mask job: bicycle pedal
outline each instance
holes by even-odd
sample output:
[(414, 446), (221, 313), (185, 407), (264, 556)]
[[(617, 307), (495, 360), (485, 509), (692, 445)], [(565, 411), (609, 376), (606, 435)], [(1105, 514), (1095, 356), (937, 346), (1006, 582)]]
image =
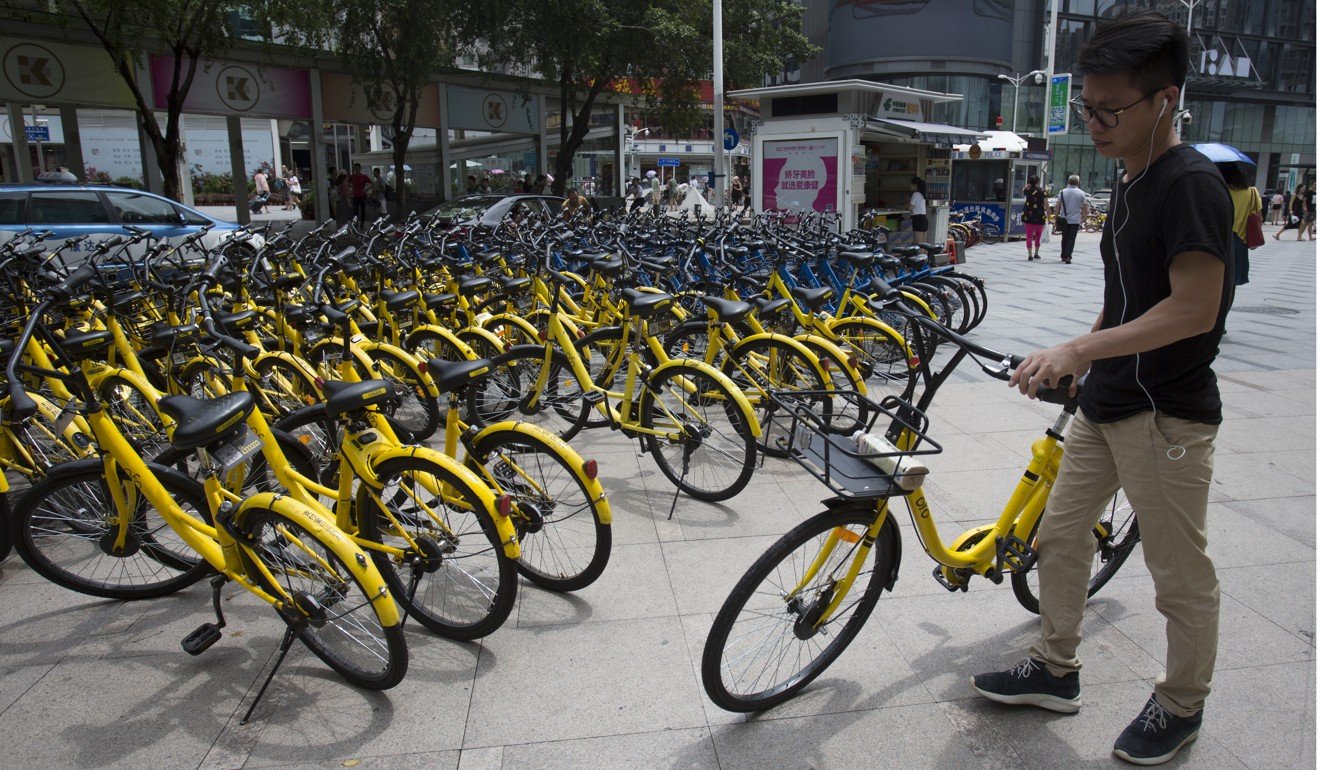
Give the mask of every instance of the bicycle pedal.
[(589, 405), (594, 406), (603, 402), (606, 398), (606, 394), (601, 391), (591, 391), (583, 394), (583, 400)]
[(219, 626), (213, 623), (204, 623), (182, 640), (181, 644), (185, 652), (194, 656), (199, 655), (210, 647), (223, 636)]
[(958, 591), (967, 592), (968, 588), (966, 576), (962, 576), (962, 582), (951, 582), (945, 575), (945, 567), (941, 566), (936, 566), (932, 573), (937, 582), (951, 592), (956, 592)]

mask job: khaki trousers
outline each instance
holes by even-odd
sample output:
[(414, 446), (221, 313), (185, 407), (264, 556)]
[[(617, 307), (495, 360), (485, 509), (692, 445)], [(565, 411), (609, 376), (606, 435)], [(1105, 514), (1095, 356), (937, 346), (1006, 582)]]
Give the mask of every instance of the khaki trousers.
[(1155, 584), (1157, 609), (1166, 619), (1167, 651), (1165, 675), (1155, 682), (1155, 696), (1166, 709), (1178, 716), (1189, 716), (1201, 710), (1209, 693), (1216, 656), (1220, 590), (1213, 565), (1206, 551), (1206, 513), (1217, 427), (1147, 412), (1113, 423), (1093, 423), (1078, 413), (1065, 442), (1060, 472), (1040, 524), (1037, 543), (1042, 637), (1031, 647), (1031, 657), (1043, 661), (1056, 676), (1081, 669), (1077, 653), (1095, 544), (1091, 531), (1102, 510), (1121, 486), (1137, 515), (1145, 559)]

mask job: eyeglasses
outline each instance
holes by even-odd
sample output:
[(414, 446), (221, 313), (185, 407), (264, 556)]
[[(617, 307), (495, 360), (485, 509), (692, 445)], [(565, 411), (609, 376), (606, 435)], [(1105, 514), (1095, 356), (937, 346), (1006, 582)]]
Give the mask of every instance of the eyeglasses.
[(1115, 128), (1118, 124), (1118, 116), (1124, 112), (1164, 89), (1163, 87), (1146, 94), (1130, 104), (1118, 109), (1094, 108), (1089, 106), (1077, 99), (1071, 100), (1070, 103), (1078, 120), (1085, 124), (1089, 124), (1090, 119), (1095, 119), (1106, 128)]

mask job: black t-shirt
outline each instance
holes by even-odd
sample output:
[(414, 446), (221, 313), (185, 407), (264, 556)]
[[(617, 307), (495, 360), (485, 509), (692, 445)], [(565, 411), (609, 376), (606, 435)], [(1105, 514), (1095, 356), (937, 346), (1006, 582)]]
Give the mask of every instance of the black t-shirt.
[(1232, 203), (1222, 176), (1207, 158), (1189, 145), (1179, 144), (1157, 158), (1144, 175), (1116, 186), (1101, 242), (1105, 281), (1102, 330), (1139, 317), (1170, 295), (1169, 269), (1175, 255), (1193, 251), (1209, 253), (1225, 263), (1223, 285), (1218, 297), (1205, 297), (1206, 302), (1217, 302), (1219, 311), (1213, 330), (1141, 354), (1094, 361), (1080, 402), (1084, 414), (1094, 422), (1113, 422), (1150, 409), (1206, 424), (1221, 423), (1221, 403), (1212, 364), (1216, 355), (1234, 290), (1230, 237), (1233, 219)]

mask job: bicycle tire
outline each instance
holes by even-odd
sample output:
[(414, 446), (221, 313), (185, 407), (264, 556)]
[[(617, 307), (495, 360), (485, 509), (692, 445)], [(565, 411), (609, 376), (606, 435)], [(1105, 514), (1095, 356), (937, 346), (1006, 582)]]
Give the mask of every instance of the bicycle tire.
[[(249, 576), (269, 593), (293, 597), (293, 605), (284, 612), (304, 612), (309, 618), (298, 638), (321, 660), (355, 686), (371, 690), (387, 690), (400, 682), (408, 669), (408, 652), (401, 622), (388, 627), (381, 621), (371, 593), (363, 586), (354, 570), (317, 534), (275, 510), (260, 508), (244, 510), (241, 526), (253, 539), (254, 544), (243, 544), (240, 551), (248, 560), (259, 560), (264, 570), (251, 566)], [(348, 607), (341, 615), (334, 612), (340, 605)], [(268, 574), (280, 583), (278, 587), (271, 584)], [(315, 604), (307, 603), (304, 596), (315, 598)]]
[[(384, 487), (378, 495), (365, 484), (359, 486), (356, 504), (363, 539), (404, 549), (407, 553), (401, 558), (368, 548), (396, 600), (427, 629), (451, 639), (468, 640), (484, 637), (502, 626), (514, 607), (517, 591), (516, 563), (507, 557), (479, 496), (456, 473), (424, 457), (406, 456), (383, 461), (372, 469)], [(423, 486), (425, 477), (440, 484), (444, 494), (436, 495)], [(416, 550), (408, 543), (405, 534), (417, 544)], [(391, 506), (388, 517), (382, 510), (382, 505)]]
[[(594, 384), (607, 390), (618, 392), (623, 391), (627, 368), (627, 352), (622, 350), (624, 331), (623, 327), (612, 326), (599, 328), (575, 342), (575, 348), (586, 366)], [(609, 423), (609, 419), (601, 415), (595, 408), (588, 408), (584, 420), (583, 427), (588, 428), (606, 427)], [(648, 361), (653, 357), (647, 352), (646, 357)]]
[(315, 381), (298, 367), (276, 356), (265, 356), (257, 359), (253, 364), (253, 371), (257, 376), (248, 383), (257, 403), (268, 418), (276, 419), (306, 406), (320, 402), (322, 397)]
[(9, 557), (13, 550), (12, 519), (9, 508), (9, 493), (0, 493), (0, 563)]
[(859, 360), (859, 364), (867, 371), (868, 398), (878, 402), (888, 395), (901, 395), (914, 387), (918, 374), (918, 369), (908, 356), (904, 339), (896, 332), (872, 319), (858, 318), (844, 318), (829, 327)]
[(169, 446), (167, 433), (164, 422), (156, 410), (154, 399), (130, 379), (116, 375), (110, 375), (97, 384), (98, 395), (116, 425), (125, 438), (145, 460), (152, 460)]
[(943, 275), (946, 277), (953, 278), (963, 281), (968, 288), (969, 292), (974, 293), (977, 306), (978, 314), (971, 328), (976, 328), (984, 319), (988, 311), (989, 304), (988, 295), (984, 286), (984, 280), (978, 276), (958, 271), (951, 271)]
[[(721, 370), (752, 402), (763, 434), (757, 439), (757, 448), (770, 457), (783, 458), (788, 456), (789, 432), (792, 419), (778, 413), (778, 409), (768, 396), (769, 391), (825, 391), (830, 386), (799, 344), (791, 344), (786, 340), (764, 337), (738, 343), (728, 348)], [(812, 412), (818, 414), (826, 426), (832, 424), (833, 398), (824, 397), (813, 400)], [(808, 408), (806, 400), (797, 399), (796, 403)]]
[(945, 299), (949, 306), (951, 329), (960, 334), (964, 334), (969, 330), (971, 322), (975, 316), (975, 309), (965, 292), (963, 287), (959, 281), (941, 276), (931, 275), (924, 280), (932, 286), (943, 290)]
[[(860, 375), (848, 361), (840, 359), (838, 355), (827, 346), (814, 341), (820, 339), (812, 335), (808, 335), (796, 339), (817, 356), (830, 379), (832, 388), (835, 392), (856, 391), (853, 379), (854, 374)], [(864, 399), (855, 401), (842, 397), (832, 399), (829, 428), (832, 433), (851, 436), (855, 432), (864, 428), (871, 412)]]
[(392, 383), (401, 401), (395, 406), (381, 408), (396, 429), (402, 428), (405, 435), (399, 437), (406, 443), (420, 443), (434, 435), (439, 426), (439, 397), (430, 394), (424, 380), (408, 360), (391, 350), (374, 347), (366, 350), (366, 355), (372, 362), (373, 376)]
[(468, 413), (479, 428), (506, 419), (514, 419), (534, 424), (565, 440), (569, 440), (580, 431), (586, 421), (589, 407), (565, 354), (558, 350), (551, 350), (550, 369), (546, 385), (535, 406), (530, 406), (529, 401), (547, 349), (542, 345), (514, 347), (492, 360), (491, 372), (466, 389)]
[[(73, 591), (98, 597), (131, 600), (160, 597), (190, 586), (209, 574), (212, 568), (179, 538), (146, 498), (138, 493), (124, 554), (111, 553), (109, 516), (115, 511), (100, 457), (70, 462), (55, 469), (15, 502), (11, 513), (11, 532), (18, 552), (28, 566), (51, 582)], [(148, 468), (186, 513), (210, 522), (211, 516), (201, 484), (172, 468), (149, 463)], [(127, 489), (134, 489), (133, 483), (121, 481)]]
[[(1097, 550), (1092, 562), (1092, 574), (1088, 583), (1087, 598), (1094, 596), (1116, 573), (1140, 541), (1140, 535), (1137, 516), (1126, 500), (1126, 495), (1120, 490), (1114, 497), (1100, 517), (1100, 523), (1109, 529), (1109, 535), (1101, 537), (1095, 529), (1091, 531), (1097, 538)], [(1039, 596), (1036, 582), (1036, 566), (1034, 562), (1026, 572), (1015, 572), (1010, 576), (1015, 597), (1024, 608), (1034, 614), (1039, 614)], [(1030, 539), (1033, 543), (1039, 525), (1038, 521)]]
[(997, 226), (990, 224), (984, 224), (981, 236), (981, 240), (988, 245), (993, 245), (999, 243), (1002, 238), (1002, 233)]
[(538, 586), (557, 592), (577, 591), (590, 585), (604, 572), (611, 554), (612, 532), (610, 525), (602, 521), (595, 500), (576, 474), (583, 460), (563, 442), (551, 443), (515, 430), (498, 430), (484, 435), (474, 449), (499, 485), (497, 492), (510, 495), (514, 503), (512, 516), (523, 553), (516, 563), (519, 573)]
[[(765, 710), (790, 699), (822, 673), (846, 649), (871, 614), (884, 589), (890, 585), (897, 563), (898, 546), (893, 525), (883, 526), (872, 548), (870, 575), (859, 573), (851, 591), (862, 590), (858, 599), (849, 605), (841, 604), (833, 617), (822, 627), (816, 628), (810, 614), (819, 612), (833, 598), (831, 573), (848, 563), (877, 514), (872, 504), (855, 503), (817, 514), (785, 534), (764, 552), (740, 579), (718, 611), (702, 651), (701, 678), (706, 693), (716, 705), (728, 711), (745, 712)], [(812, 597), (812, 601), (784, 600), (801, 582), (805, 570), (820, 553), (824, 538), (841, 527), (853, 544), (833, 553), (800, 595)], [(742, 675), (750, 671), (760, 656), (777, 671), (762, 670), (744, 686), (731, 668), (734, 660), (742, 667)], [(754, 647), (754, 642), (771, 645), (763, 657)], [(756, 633), (744, 632), (749, 624), (757, 625)], [(745, 611), (752, 619), (740, 623)]]
[[(640, 421), (646, 428), (670, 430), (683, 437), (677, 440), (647, 435), (645, 442), (661, 472), (677, 487), (691, 496), (704, 501), (713, 502), (729, 499), (741, 492), (750, 480), (756, 457), (756, 445), (749, 424), (735, 402), (733, 394), (713, 377), (694, 366), (661, 369), (647, 378), (638, 401)], [(690, 471), (691, 459), (701, 449), (701, 457), (712, 461), (715, 470), (708, 475), (713, 478), (709, 486), (697, 486), (684, 471), (684, 454)], [(679, 453), (677, 468), (672, 454), (676, 447)]]

